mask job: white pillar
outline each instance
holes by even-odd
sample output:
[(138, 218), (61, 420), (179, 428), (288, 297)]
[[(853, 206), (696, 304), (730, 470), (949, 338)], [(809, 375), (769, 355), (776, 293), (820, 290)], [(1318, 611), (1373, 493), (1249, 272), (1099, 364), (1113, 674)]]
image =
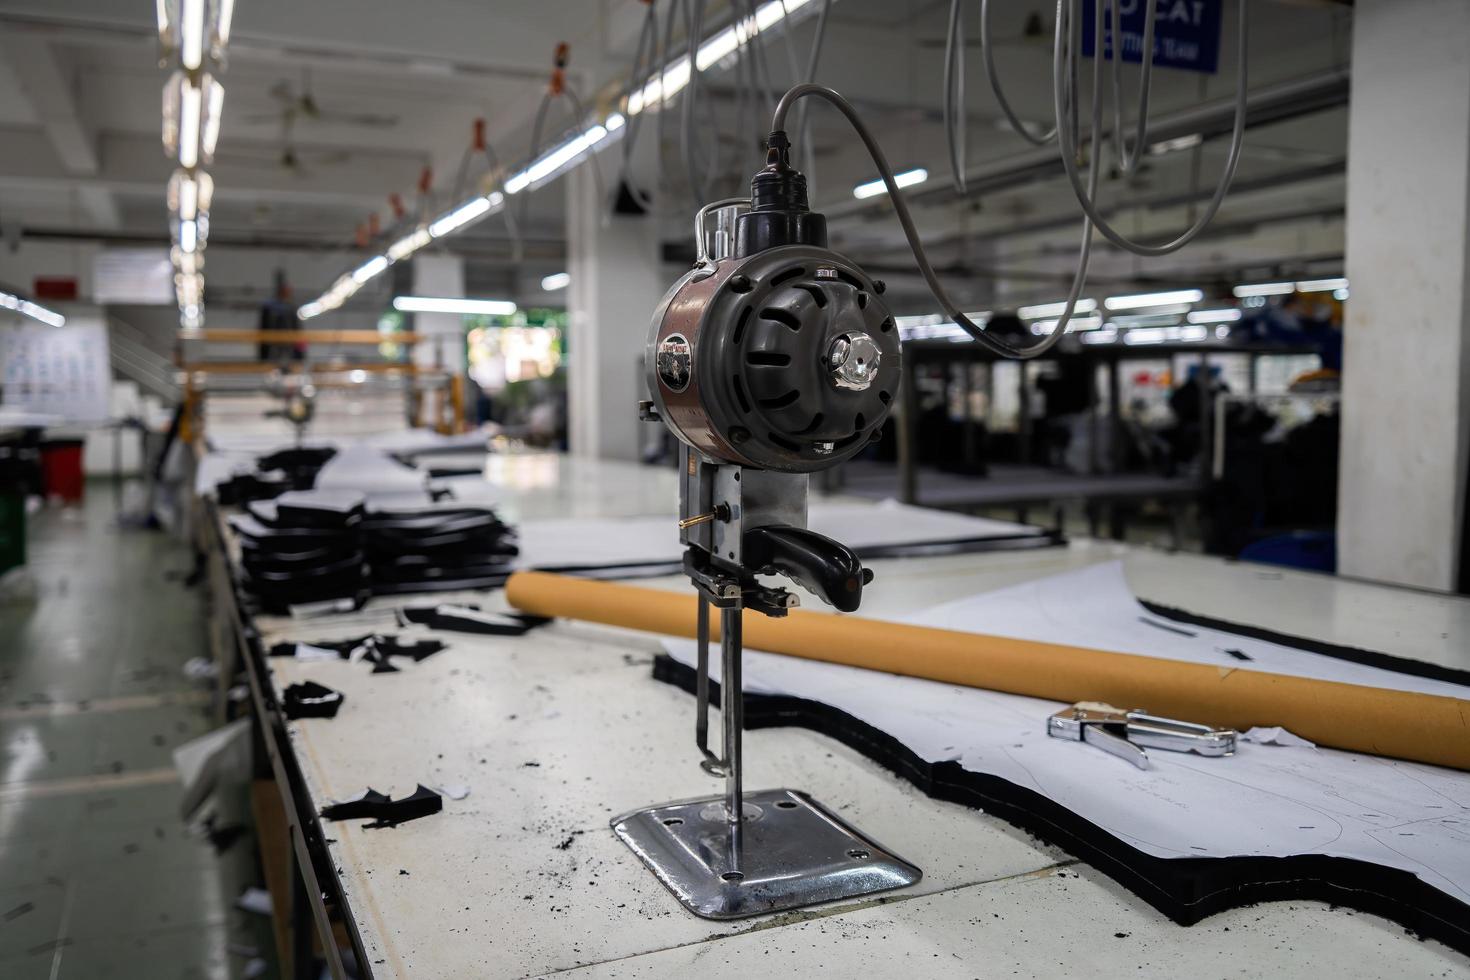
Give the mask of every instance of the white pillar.
[[(411, 329), (420, 336), (430, 338), (414, 347), (414, 362), (425, 367), (440, 364), (450, 372), (463, 373), (466, 369), (463, 318), (461, 314), (437, 313), (414, 313), (411, 320)], [(415, 296), (461, 298), (465, 296), (463, 258), (457, 255), (439, 254), (419, 254), (412, 259), (412, 291)]]
[(1338, 521), (1339, 569), (1343, 574), (1425, 588), (1452, 590), (1458, 582), (1470, 442), (1470, 143), (1470, 4), (1465, 0), (1358, 0), (1354, 10), (1348, 175), (1346, 266), (1351, 288), (1345, 328), (1343, 422)]
[[(655, 306), (669, 285), (660, 272), (658, 224), (652, 216), (610, 215), (608, 197), (616, 191), (621, 153), (617, 145), (600, 155), (608, 186), (600, 190), (589, 163), (567, 174), (568, 308), (568, 413), (570, 452), (579, 457), (637, 460), (644, 426), (637, 418), (637, 402), (648, 397), (642, 369), (642, 352)], [(645, 124), (635, 160), (653, 150), (652, 122)]]

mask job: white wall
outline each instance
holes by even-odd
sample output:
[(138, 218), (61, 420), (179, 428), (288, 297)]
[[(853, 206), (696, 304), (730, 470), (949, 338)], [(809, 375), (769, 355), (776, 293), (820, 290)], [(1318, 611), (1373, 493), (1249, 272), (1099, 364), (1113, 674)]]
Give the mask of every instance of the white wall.
[(1344, 574), (1419, 587), (1448, 590), (1456, 587), (1470, 445), (1470, 155), (1470, 4), (1462, 0), (1360, 0), (1355, 8), (1348, 179), (1346, 267), (1352, 290), (1346, 313), (1339, 527), (1339, 570)]

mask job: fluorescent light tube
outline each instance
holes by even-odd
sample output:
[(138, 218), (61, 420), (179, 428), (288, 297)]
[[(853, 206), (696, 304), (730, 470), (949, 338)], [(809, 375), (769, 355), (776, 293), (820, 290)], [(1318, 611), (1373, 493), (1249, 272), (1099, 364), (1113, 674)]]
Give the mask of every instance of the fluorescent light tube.
[(544, 277), (541, 281), (541, 288), (547, 292), (556, 291), (567, 287), (570, 281), (570, 275), (566, 272), (558, 272)]
[(1189, 289), (1155, 293), (1127, 295), (1105, 298), (1105, 307), (1110, 310), (1124, 310), (1184, 303), (1192, 303), (1200, 301), (1203, 297), (1203, 291), (1196, 289)]
[(180, 221), (179, 236), (179, 247), (183, 253), (192, 253), (198, 248), (198, 228), (195, 220)]
[(1231, 308), (1203, 310), (1190, 312), (1187, 316), (1188, 322), (1192, 324), (1208, 324), (1234, 322), (1241, 319), (1242, 313), (1239, 309)]
[(60, 327), (65, 325), (65, 316), (32, 302), (11, 294), (0, 292), (0, 308), (9, 309), (53, 327)]
[(393, 301), (394, 308), (402, 312), (434, 312), (468, 314), (509, 315), (516, 312), (518, 306), (512, 301), (437, 297), (398, 296)]
[[(1065, 313), (1067, 303), (1061, 302), (1022, 307), (1017, 310), (1017, 316), (1022, 319), (1058, 318)], [(1095, 299), (1085, 298), (1079, 298), (1074, 307), (1074, 313), (1091, 313), (1096, 311), (1097, 303)]]
[(208, 105), (204, 120), (201, 153), (208, 162), (213, 157), (219, 136), (224, 95), (223, 85), (206, 75), (206, 83), (208, 87)]
[(219, 47), (223, 48), (228, 45), (232, 23), (234, 0), (219, 0), (218, 13), (215, 28), (215, 39)]
[(180, 95), (179, 140), (178, 158), (180, 165), (186, 169), (191, 169), (199, 163), (200, 140), (201, 92), (191, 79), (184, 79)]
[(391, 261), (398, 261), (411, 255), (430, 241), (432, 236), (427, 228), (420, 228), (390, 245), (385, 253)]
[(182, 0), (180, 54), (183, 65), (190, 70), (198, 69), (202, 63), (203, 52), (205, 9), (206, 0)]
[[(853, 190), (853, 196), (858, 199), (864, 199), (887, 193), (887, 189), (882, 178), (857, 185)], [(929, 176), (925, 168), (916, 168), (895, 175), (894, 180), (895, 184), (901, 188), (919, 184), (925, 182)]]
[(1241, 284), (1234, 287), (1232, 291), (1234, 296), (1238, 298), (1289, 294), (1295, 290), (1294, 282), (1275, 282), (1273, 283)]
[(1348, 279), (1340, 277), (1305, 281), (1298, 281), (1295, 285), (1297, 290), (1301, 292), (1334, 292), (1338, 290), (1348, 288)]
[(386, 255), (378, 255), (371, 259), (355, 270), (351, 275), (352, 279), (355, 283), (362, 284), (372, 279), (387, 268), (389, 261)]
[(447, 234), (477, 219), (490, 210), (491, 202), (487, 197), (476, 197), (453, 211), (441, 217), (430, 225), (428, 229), (430, 235), (437, 238)]
[(194, 221), (198, 215), (199, 193), (198, 183), (194, 177), (186, 175), (181, 178), (179, 185), (179, 217), (184, 220)]

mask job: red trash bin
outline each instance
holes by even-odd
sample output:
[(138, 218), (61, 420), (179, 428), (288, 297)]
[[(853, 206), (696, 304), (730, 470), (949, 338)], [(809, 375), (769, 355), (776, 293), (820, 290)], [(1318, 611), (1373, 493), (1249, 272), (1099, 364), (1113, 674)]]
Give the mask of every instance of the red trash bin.
[(80, 504), (84, 499), (83, 439), (58, 439), (43, 441), (41, 448), (41, 460), (44, 490), (47, 498), (58, 497), (66, 504)]

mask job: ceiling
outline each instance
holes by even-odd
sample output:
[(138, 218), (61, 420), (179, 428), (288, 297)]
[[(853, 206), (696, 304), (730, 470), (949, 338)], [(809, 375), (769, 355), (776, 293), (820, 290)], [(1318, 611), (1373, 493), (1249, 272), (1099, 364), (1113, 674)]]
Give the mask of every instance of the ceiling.
[[(571, 44), (571, 82), (589, 104), (617, 92), (629, 70), (644, 6), (635, 0), (430, 0), (373, 4), (343, 0), (239, 0), (224, 82), (227, 93), (211, 214), (210, 309), (251, 310), (269, 287), (271, 266), (283, 267), (304, 300), (362, 258), (353, 233), (374, 212), (388, 234), (390, 193), (431, 215), (451, 202), (474, 119), (484, 118), (492, 146), (506, 163), (525, 159), (556, 42)], [(151, 5), (141, 0), (0, 0), (0, 230), (8, 241), (68, 248), (167, 241), (164, 185), (170, 170), (158, 140), (161, 88)], [(1074, 263), (1081, 216), (1064, 177), (1042, 172), (999, 190), (963, 199), (950, 190), (939, 100), (947, 4), (940, 0), (835, 0), (817, 78), (856, 101), (898, 169), (925, 166), (931, 178), (914, 198), (917, 221), (963, 303), (998, 304), (1061, 296)], [(1250, 129), (1234, 192), (1206, 237), (1174, 257), (1145, 261), (1100, 245), (1093, 264), (1098, 283), (1225, 280), (1250, 274), (1337, 272), (1341, 267), (1346, 108), (1340, 105)], [(887, 270), (899, 311), (929, 309), (890, 209), (882, 199), (858, 205), (850, 190), (876, 173), (838, 116), (812, 109), (815, 159), (800, 162), (812, 175), (814, 206), (831, 208), (834, 245)], [(1350, 45), (1351, 11), (1337, 3), (1253, 3), (1249, 46), (1252, 89), (1345, 67)], [(439, 246), (465, 253), (470, 288), (535, 301), (540, 277), (564, 267), (564, 194), (555, 182), (533, 194), (526, 217), (527, 254), (516, 263), (502, 222), (494, 218)], [(1199, 147), (1150, 157), (1136, 178), (1104, 180), (1102, 199), (1121, 206), (1115, 220), (1136, 236), (1172, 237), (1214, 185), (1228, 140), (1214, 137)], [(1050, 117), (1051, 5), (1033, 0), (996, 4), (997, 63), (1018, 114), (1042, 124)], [(760, 161), (757, 118), (738, 71), (726, 66), (710, 72), (699, 107), (708, 139), (718, 133), (721, 163), (713, 191), (734, 193)], [(967, 107), (970, 166), (1023, 158), (1032, 149), (1002, 122), (972, 42), (968, 50)], [(1158, 69), (1152, 90), (1156, 116), (1230, 98), (1233, 68), (1213, 76)], [(663, 147), (665, 237), (673, 256), (686, 246), (690, 192), (680, 174), (678, 112), (670, 112)], [(789, 59), (805, 62), (819, 3), (811, 3), (763, 44), (776, 86), (790, 82)], [(1220, 64), (1234, 64), (1234, 0), (1227, 0)], [(0, 280), (19, 278), (18, 261), (15, 250), (0, 250)], [(431, 200), (416, 202), (415, 185), (425, 166), (435, 174)], [(714, 26), (728, 18), (729, 3), (713, 0), (708, 17)], [(601, 160), (611, 180), (622, 156), (615, 148)], [(314, 118), (300, 108), (307, 91), (319, 112)], [(367, 289), (359, 298), (365, 310), (379, 300)]]

